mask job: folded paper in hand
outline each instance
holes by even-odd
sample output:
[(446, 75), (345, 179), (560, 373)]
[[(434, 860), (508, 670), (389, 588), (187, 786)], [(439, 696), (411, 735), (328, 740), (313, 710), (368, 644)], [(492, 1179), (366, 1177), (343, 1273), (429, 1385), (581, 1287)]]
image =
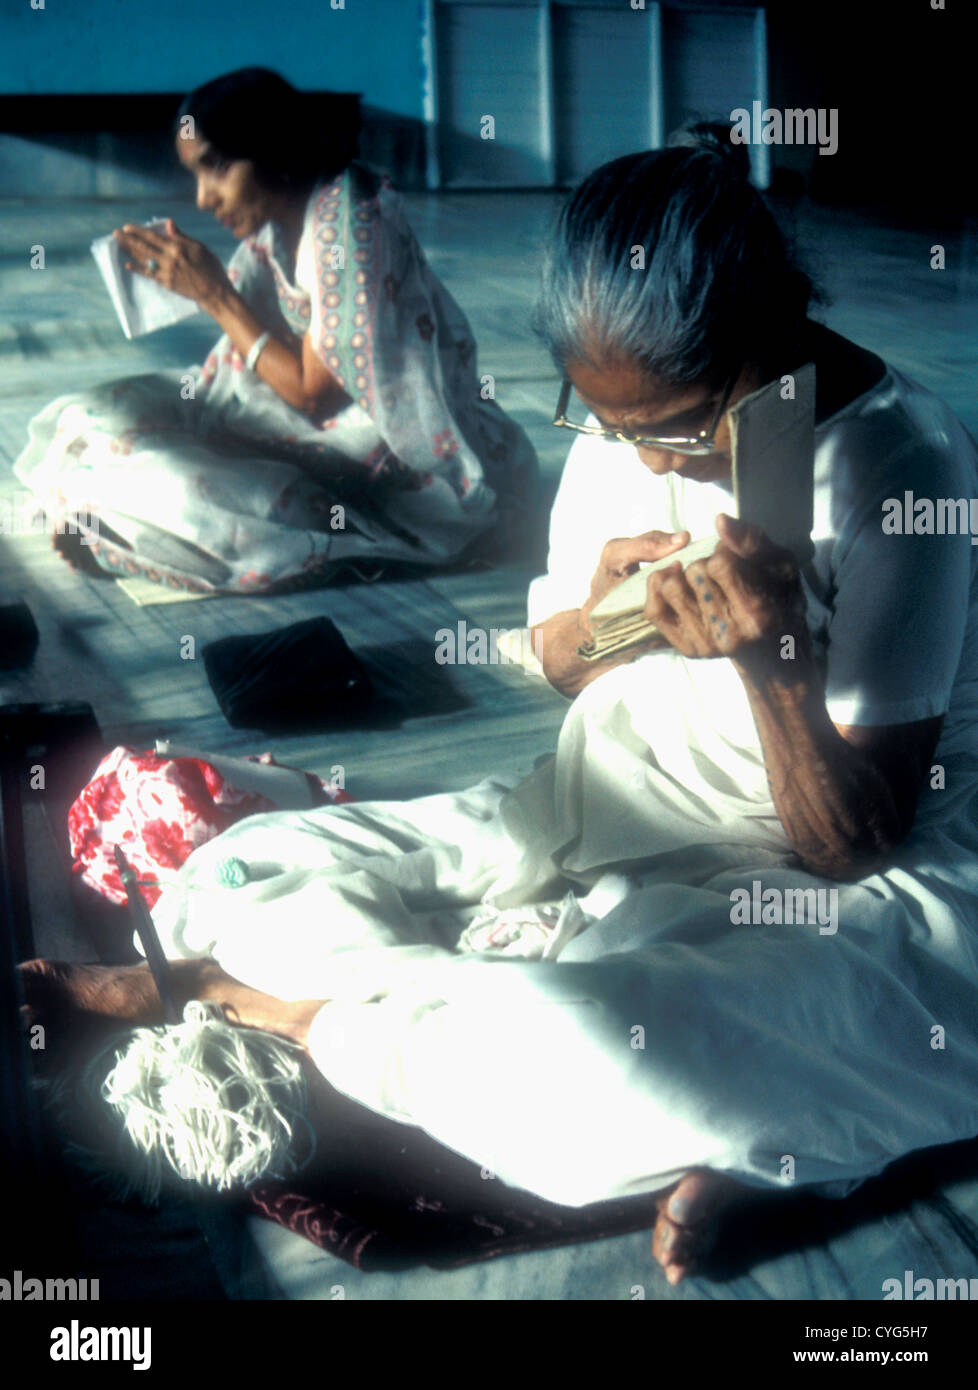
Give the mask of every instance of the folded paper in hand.
[[(741, 519), (759, 525), (774, 543), (791, 550), (801, 566), (812, 556), (815, 370), (810, 362), (793, 373), (794, 398), (784, 400), (782, 378), (743, 399), (729, 412), (732, 447), (734, 512)], [(669, 647), (656, 625), (644, 617), (648, 574), (680, 561), (685, 566), (711, 555), (719, 542), (716, 536), (701, 538), (657, 561), (643, 565), (604, 596), (589, 615), (592, 638), (578, 648), (579, 654), (587, 660), (597, 660), (632, 647), (652, 644), (658, 637), (664, 649)]]
[[(92, 254), (102, 275), (127, 338), (141, 336), (189, 317), (199, 312), (195, 301), (167, 289), (144, 276), (126, 269), (126, 261), (132, 259), (115, 236), (109, 235), (91, 242)], [(166, 223), (164, 219), (154, 219), (142, 225), (165, 235)]]

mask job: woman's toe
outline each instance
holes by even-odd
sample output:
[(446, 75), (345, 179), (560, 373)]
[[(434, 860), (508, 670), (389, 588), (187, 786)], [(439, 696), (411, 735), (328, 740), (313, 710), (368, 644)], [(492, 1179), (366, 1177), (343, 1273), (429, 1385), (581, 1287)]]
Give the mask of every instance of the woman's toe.
[(658, 1214), (653, 1233), (652, 1251), (671, 1284), (678, 1284), (714, 1246), (719, 1226), (719, 1214), (734, 1198), (739, 1185), (731, 1180), (699, 1169), (686, 1175), (675, 1187), (657, 1201)]

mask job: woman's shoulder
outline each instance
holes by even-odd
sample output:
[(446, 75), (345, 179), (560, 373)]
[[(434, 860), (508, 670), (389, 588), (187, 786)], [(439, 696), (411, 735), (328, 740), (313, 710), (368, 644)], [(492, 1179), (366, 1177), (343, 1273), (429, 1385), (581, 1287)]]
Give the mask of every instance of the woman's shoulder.
[(820, 336), (817, 340), (821, 349), (817, 355), (816, 433), (818, 438), (874, 439), (876, 443), (901, 437), (906, 445), (930, 441), (945, 442), (951, 451), (969, 454), (975, 445), (948, 403), (874, 353), (819, 325), (812, 325)]
[(955, 495), (972, 492), (978, 478), (978, 447), (946, 401), (887, 363), (881, 379), (829, 419), (816, 426), (816, 486), (828, 486), (836, 496), (854, 500), (911, 491), (925, 495)]
[(882, 359), (877, 359), (882, 369), (879, 379), (866, 383), (863, 390), (851, 394), (851, 399), (828, 418), (816, 424), (816, 435), (827, 438), (835, 434), (893, 433), (903, 435), (908, 443), (931, 441), (945, 443), (952, 452), (974, 453), (975, 443), (948, 403), (941, 397)]
[(340, 197), (347, 196), (354, 204), (371, 201), (382, 191), (393, 191), (389, 178), (385, 171), (356, 160), (337, 173), (317, 179), (310, 196), (310, 205), (315, 206), (323, 196), (332, 193)]
[(885, 385), (889, 372), (887, 365), (879, 356), (819, 324), (812, 329), (816, 351), (811, 354), (816, 366), (816, 425), (825, 424), (848, 411), (864, 398)]
[(392, 191), (391, 182), (386, 172), (374, 166), (355, 160), (348, 167), (351, 196), (357, 201), (365, 201), (375, 198), (383, 190)]

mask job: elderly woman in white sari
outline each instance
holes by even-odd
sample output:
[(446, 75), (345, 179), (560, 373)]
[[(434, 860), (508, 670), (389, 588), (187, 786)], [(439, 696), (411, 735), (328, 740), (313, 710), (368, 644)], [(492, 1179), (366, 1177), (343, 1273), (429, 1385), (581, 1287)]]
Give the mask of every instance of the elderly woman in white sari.
[(208, 247), (182, 234), (171, 220), (164, 231), (128, 225), (116, 231), (131, 270), (197, 302), (223, 332), (188, 393), (186, 371), (135, 377), (53, 402), (34, 421), (15, 472), (61, 530), (87, 543), (63, 542), (111, 574), (136, 575), (196, 592), (254, 592), (328, 575), (345, 563), (439, 565), (456, 560), (495, 527), (510, 541), (534, 487), (536, 460), (524, 433), (504, 415), (476, 374), (476, 347), (465, 317), (428, 266), (389, 184), (352, 160), (356, 134), (336, 122), (322, 134), (300, 94), (269, 70), (245, 69), (208, 83), (186, 98), (177, 123), (176, 152), (197, 185), (197, 200), (242, 242), (226, 270)]
[[(975, 443), (942, 402), (875, 356), (808, 318), (812, 290), (729, 143), (701, 130), (676, 147), (617, 160), (589, 177), (566, 205), (547, 262), (539, 326), (583, 405), (553, 516), (549, 568), (529, 596), (548, 679), (571, 700), (556, 754), (518, 784), (492, 780), (461, 794), (250, 818), (192, 854), (153, 912), (164, 947), (194, 990), (301, 1041), (328, 1084), (392, 1121), (417, 1125), (511, 1183), (570, 1206), (641, 1192), (660, 1194), (653, 1251), (674, 1283), (697, 1265), (718, 1206), (738, 1192), (804, 1187), (839, 1198), (908, 1152), (978, 1133), (978, 606), (975, 595), (978, 554), (969, 537), (885, 524), (892, 498), (976, 495)], [(810, 361), (817, 369), (814, 556), (803, 570), (762, 532), (731, 517), (729, 406)], [(712, 527), (720, 538), (712, 558), (651, 572), (646, 609), (666, 640), (588, 664), (579, 654), (594, 603), (624, 576)], [(82, 1001), (129, 990), (134, 1017), (156, 1010), (141, 967), (126, 976), (64, 974), (58, 986)], [(219, 866), (230, 855), (247, 869), (242, 887), (224, 888)], [(792, 916), (778, 908), (799, 892), (817, 911)], [(634, 245), (646, 247), (646, 270), (630, 269)]]

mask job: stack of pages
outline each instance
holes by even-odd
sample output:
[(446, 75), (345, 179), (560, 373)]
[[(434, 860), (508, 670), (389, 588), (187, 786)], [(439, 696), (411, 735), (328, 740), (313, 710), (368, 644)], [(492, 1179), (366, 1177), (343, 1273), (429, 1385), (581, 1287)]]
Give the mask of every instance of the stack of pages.
[(588, 659), (599, 659), (635, 645), (648, 643), (661, 634), (655, 625), (644, 617), (647, 582), (650, 574), (679, 561), (685, 566), (713, 554), (719, 538), (715, 535), (695, 541), (660, 560), (645, 564), (610, 591), (592, 611), (590, 617), (592, 640), (578, 648), (579, 654)]
[[(740, 401), (729, 413), (732, 445), (734, 511), (739, 518), (759, 525), (773, 542), (792, 551), (802, 567), (812, 556), (815, 376), (814, 364), (808, 363), (792, 374), (793, 389), (783, 377)], [(644, 618), (648, 574), (681, 561), (684, 566), (711, 555), (719, 543), (717, 534), (698, 539), (658, 561), (643, 565), (608, 593), (590, 613), (591, 640), (578, 648), (580, 656), (595, 661), (626, 649), (664, 639), (655, 624)]]
[[(149, 278), (126, 269), (126, 261), (133, 259), (113, 235), (97, 238), (91, 245), (92, 253), (105, 282), (126, 337), (132, 339), (180, 321), (198, 313), (196, 302), (161, 286)], [(166, 222), (162, 219), (153, 219), (143, 225), (165, 235)]]

